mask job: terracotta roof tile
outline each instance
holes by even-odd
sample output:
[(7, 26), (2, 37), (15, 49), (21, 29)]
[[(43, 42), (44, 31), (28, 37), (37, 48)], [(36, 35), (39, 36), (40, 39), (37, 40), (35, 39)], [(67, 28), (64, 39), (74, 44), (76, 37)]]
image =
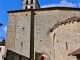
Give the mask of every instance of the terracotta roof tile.
[(59, 22), (58, 22), (54, 25), (50, 31), (51, 32), (60, 25), (72, 22), (76, 21), (79, 22), (80, 21), (80, 17), (74, 16), (66, 20)]
[(78, 49), (77, 50), (73, 52), (68, 54), (70, 57), (70, 55), (75, 56), (80, 54), (80, 48)]

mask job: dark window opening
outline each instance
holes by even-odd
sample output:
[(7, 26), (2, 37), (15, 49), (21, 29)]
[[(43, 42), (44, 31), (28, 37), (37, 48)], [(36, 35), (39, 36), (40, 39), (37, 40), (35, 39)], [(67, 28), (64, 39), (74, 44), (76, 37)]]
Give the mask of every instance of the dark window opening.
[(26, 4), (28, 4), (28, 1), (26, 1)]
[(22, 56), (20, 54), (19, 59), (20, 60), (22, 60)]
[(21, 44), (21, 50), (22, 52), (23, 43), (22, 41)]
[(21, 42), (21, 48), (23, 46), (23, 42)]
[(33, 4), (33, 0), (31, 0), (31, 4)]
[(31, 9), (33, 9), (33, 6), (31, 6)]
[(27, 9), (27, 5), (26, 8), (24, 9)]
[(66, 41), (66, 50), (68, 50), (68, 43)]
[(1, 49), (0, 47), (0, 51), (1, 53)]
[(51, 55), (51, 52), (50, 53)]
[(56, 34), (54, 32), (53, 39), (53, 46), (55, 43), (55, 38)]
[(27, 14), (26, 15), (27, 17)]

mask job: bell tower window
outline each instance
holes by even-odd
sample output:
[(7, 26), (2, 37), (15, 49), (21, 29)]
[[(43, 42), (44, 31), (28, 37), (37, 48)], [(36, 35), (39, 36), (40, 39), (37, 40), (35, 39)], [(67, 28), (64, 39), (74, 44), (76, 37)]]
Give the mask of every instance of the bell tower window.
[(28, 0), (26, 2), (26, 4), (28, 4)]
[(33, 0), (31, 0), (31, 4), (33, 4)]
[(47, 60), (43, 55), (40, 60)]

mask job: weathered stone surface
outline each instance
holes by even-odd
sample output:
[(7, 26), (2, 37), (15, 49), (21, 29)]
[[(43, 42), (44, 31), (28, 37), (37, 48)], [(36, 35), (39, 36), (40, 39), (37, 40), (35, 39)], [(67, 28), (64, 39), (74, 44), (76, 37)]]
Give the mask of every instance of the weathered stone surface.
[[(58, 22), (63, 21), (70, 18), (74, 16), (76, 16), (80, 17), (80, 11), (70, 10), (45, 10), (45, 11), (43, 10), (39, 11), (35, 10), (34, 12), (35, 12), (34, 20), (33, 24), (34, 22), (34, 52), (36, 53), (45, 54), (47, 57), (47, 59), (54, 60), (76, 60), (76, 57), (72, 56), (68, 56), (68, 54), (74, 51), (79, 48), (80, 48), (80, 35), (79, 37), (80, 33), (80, 22), (75, 21), (75, 22), (72, 23), (72, 22), (60, 25), (55, 29), (54, 28), (53, 32), (50, 32), (50, 29)], [(10, 13), (9, 14), (9, 21), (7, 35), (6, 45), (6, 49), (8, 49), (18, 53), (29, 58), (30, 58), (30, 29), (31, 25), (30, 27), (31, 23), (31, 11), (22, 11), (24, 12)], [(37, 58), (35, 55), (35, 59)]]
[[(30, 20), (32, 19), (30, 17), (31, 15), (30, 15), (31, 13), (30, 12), (14, 13), (13, 14), (11, 13), (10, 14), (14, 15), (14, 16), (16, 16), (16, 18), (14, 18), (13, 16), (10, 15), (10, 18), (9, 17), (8, 32), (7, 32), (6, 49), (12, 50), (11, 51), (14, 51), (16, 52), (23, 55), (29, 57), (29, 53), (30, 53)], [(12, 23), (12, 21), (15, 21), (15, 23)], [(11, 21), (11, 20), (13, 20)]]

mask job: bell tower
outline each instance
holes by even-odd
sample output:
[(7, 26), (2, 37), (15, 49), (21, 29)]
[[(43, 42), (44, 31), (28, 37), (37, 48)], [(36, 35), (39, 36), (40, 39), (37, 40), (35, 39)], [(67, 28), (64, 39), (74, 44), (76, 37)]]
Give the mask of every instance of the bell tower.
[(37, 0), (22, 0), (22, 9), (39, 9), (40, 7), (40, 6)]

